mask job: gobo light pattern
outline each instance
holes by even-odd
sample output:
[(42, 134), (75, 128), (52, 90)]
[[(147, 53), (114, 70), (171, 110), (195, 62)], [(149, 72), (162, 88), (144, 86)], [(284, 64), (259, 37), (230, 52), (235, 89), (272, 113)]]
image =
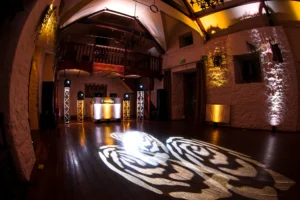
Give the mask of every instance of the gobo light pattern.
[(286, 111), (286, 91), (288, 87), (289, 72), (287, 67), (286, 52), (287, 52), (284, 39), (286, 37), (274, 28), (273, 27), (272, 36), (278, 43), (280, 47), (284, 61), (283, 63), (277, 63), (272, 60), (272, 51), (269, 43), (266, 39), (263, 33), (256, 29), (251, 31), (251, 38), (253, 43), (259, 48), (261, 52), (260, 57), (263, 73), (265, 83), (267, 88), (266, 93), (267, 98), (266, 103), (269, 111), (266, 116), (270, 125), (275, 126), (280, 125), (284, 118)]
[(137, 91), (137, 119), (143, 120), (144, 118), (144, 91)]
[(83, 123), (84, 119), (84, 100), (77, 100), (77, 120), (79, 123)]
[(167, 140), (165, 145), (157, 139), (150, 135), (142, 132), (113, 133), (111, 136), (117, 140), (122, 141), (123, 146), (115, 145), (101, 146), (99, 153), (102, 160), (109, 168), (133, 183), (158, 194), (168, 195), (177, 198), (197, 200), (202, 199), (216, 199), (229, 197), (236, 198), (271, 199), (277, 199), (277, 191), (287, 191), (295, 182), (288, 178), (269, 169), (262, 164), (254, 160), (250, 157), (237, 152), (201, 141), (197, 140), (186, 139), (181, 137), (172, 137)]
[(70, 87), (64, 87), (64, 119), (65, 123), (70, 123)]
[[(215, 48), (211, 50), (209, 50), (208, 57), (206, 65), (206, 69), (207, 85), (210, 88), (220, 87), (225, 86), (230, 84), (230, 71), (228, 68), (228, 60), (230, 60), (229, 56), (227, 53), (227, 48), (226, 41), (220, 41), (215, 43)], [(222, 59), (221, 66), (215, 66), (214, 63), (214, 57), (216, 54), (220, 54)]]

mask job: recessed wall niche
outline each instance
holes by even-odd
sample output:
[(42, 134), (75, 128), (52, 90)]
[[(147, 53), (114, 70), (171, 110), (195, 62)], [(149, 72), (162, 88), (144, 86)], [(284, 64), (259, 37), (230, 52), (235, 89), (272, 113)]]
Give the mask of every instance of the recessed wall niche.
[(262, 81), (261, 68), (260, 60), (260, 56), (259, 52), (253, 52), (255, 53), (250, 53), (239, 55), (234, 55), (233, 57), (234, 63), (235, 79), (235, 83), (238, 84), (260, 82)]

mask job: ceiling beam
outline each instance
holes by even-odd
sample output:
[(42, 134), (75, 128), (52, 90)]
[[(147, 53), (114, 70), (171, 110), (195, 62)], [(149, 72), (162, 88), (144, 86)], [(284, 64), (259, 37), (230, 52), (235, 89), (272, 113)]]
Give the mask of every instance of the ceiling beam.
[[(195, 12), (194, 15), (195, 17), (200, 18), (204, 17), (213, 13), (229, 9), (244, 5), (250, 4), (253, 3), (262, 2), (262, 0), (234, 0), (226, 2), (222, 5), (222, 4), (217, 6), (216, 8), (208, 8), (204, 10), (198, 11), (200, 12)], [(288, 1), (286, 0), (267, 0), (270, 1)], [(291, 0), (294, 1), (300, 1), (300, 0)]]
[(63, 24), (68, 20), (76, 13), (82, 9), (84, 7), (93, 1), (94, 0), (81, 0), (80, 2), (75, 5), (60, 17), (60, 24)]
[[(257, 2), (261, 2), (261, 0), (234, 0), (226, 2), (222, 5), (222, 4), (215, 7), (217, 8), (208, 8), (194, 13), (194, 16), (198, 18), (201, 18), (211, 14), (217, 12), (232, 8), (237, 7), (243, 5), (249, 4)], [(196, 6), (198, 6), (197, 4)]]
[(202, 33), (205, 41), (208, 41), (210, 39), (209, 35), (206, 31), (200, 19), (195, 17), (194, 14), (194, 13), (192, 8), (186, 0), (182, 0), (189, 12), (193, 19), (194, 18), (196, 20), (198, 27), (199, 25), (200, 30)]
[(190, 12), (187, 12), (182, 9), (177, 3), (172, 0), (163, 0), (161, 1), (167, 4), (173, 8), (180, 12), (186, 16), (190, 18), (192, 18), (192, 16)]
[(62, 28), (61, 27), (61, 31), (65, 30), (75, 24), (79, 22), (85, 21), (87, 19), (103, 12), (109, 12), (113, 14), (117, 14), (122, 16), (134, 19), (138, 24), (142, 27), (146, 34), (148, 34), (150, 37), (156, 44), (160, 52), (164, 54), (165, 52), (164, 48), (160, 45), (160, 44), (146, 28), (137, 18), (137, 17), (132, 16), (119, 12), (115, 11), (105, 8), (105, 9), (97, 11), (86, 16), (84, 18), (78, 19), (73, 22)]
[(164, 54), (165, 52), (164, 48), (160, 45), (160, 44), (149, 31), (140, 21), (141, 20), (138, 20), (135, 16), (136, 21), (148, 35), (150, 35), (152, 39), (156, 44), (156, 45), (159, 49), (160, 52)]
[(77, 23), (84, 24), (93, 25), (97, 27), (99, 27), (107, 29), (115, 30), (121, 32), (125, 32), (130, 33), (134, 32), (134, 34), (141, 35), (146, 38), (148, 39), (152, 39), (152, 37), (148, 34), (147, 33), (138, 31), (133, 29), (129, 27), (124, 27), (116, 24), (103, 21), (97, 20), (98, 21), (94, 20), (87, 19), (79, 22)]

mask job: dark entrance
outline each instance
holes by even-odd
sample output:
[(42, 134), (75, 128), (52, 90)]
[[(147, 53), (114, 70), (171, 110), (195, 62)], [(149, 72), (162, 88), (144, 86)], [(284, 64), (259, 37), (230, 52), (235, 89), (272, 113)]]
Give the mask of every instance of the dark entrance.
[(196, 103), (196, 72), (191, 72), (193, 73), (186, 73), (184, 79), (184, 111), (186, 120), (191, 121), (195, 119)]

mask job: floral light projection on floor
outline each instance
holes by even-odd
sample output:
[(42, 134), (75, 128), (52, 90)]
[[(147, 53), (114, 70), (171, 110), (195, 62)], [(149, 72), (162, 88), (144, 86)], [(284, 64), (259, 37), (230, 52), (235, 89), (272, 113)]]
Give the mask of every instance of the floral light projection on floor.
[(254, 160), (250, 157), (234, 151), (198, 140), (191, 139), (187, 139), (180, 137), (170, 137), (164, 144), (157, 139), (150, 135), (142, 132), (134, 131), (130, 131), (125, 133), (114, 133), (110, 136), (119, 141), (121, 145), (107, 145), (100, 148), (99, 154), (103, 162), (112, 170), (122, 176), (129, 181), (158, 194), (168, 195), (175, 198), (179, 198), (195, 200), (204, 199), (215, 199), (232, 197), (236, 198), (271, 199), (277, 199), (278, 195), (278, 191), (287, 191), (295, 182), (288, 178), (267, 168), (262, 164)]

